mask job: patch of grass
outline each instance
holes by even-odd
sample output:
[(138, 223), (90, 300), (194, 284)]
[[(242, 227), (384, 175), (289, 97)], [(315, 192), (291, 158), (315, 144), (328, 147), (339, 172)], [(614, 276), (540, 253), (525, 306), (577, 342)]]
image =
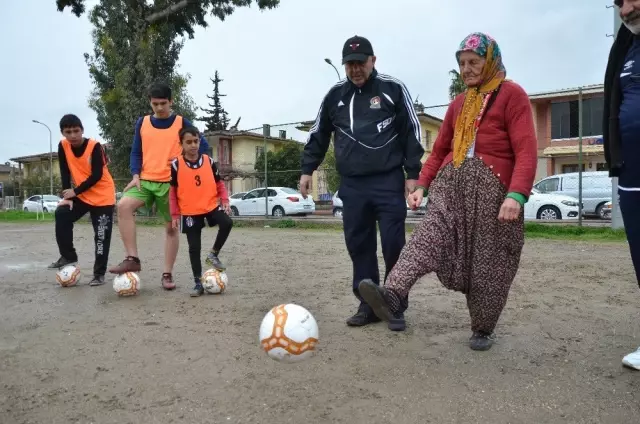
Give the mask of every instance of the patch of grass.
[(623, 229), (612, 229), (609, 227), (596, 227), (572, 225), (552, 224), (543, 224), (528, 222), (525, 225), (525, 235), (530, 238), (539, 238), (586, 241), (626, 241), (626, 235)]
[(44, 221), (42, 213), (37, 214), (34, 212), (27, 212), (16, 210), (9, 210), (5, 211), (0, 211), (0, 222), (54, 222), (54, 213), (44, 213)]
[[(586, 226), (580, 227), (574, 224), (544, 224), (529, 222), (525, 224), (525, 234), (527, 238), (585, 241), (614, 241), (623, 242), (627, 240), (624, 230), (614, 230), (608, 227), (594, 227)], [(334, 221), (296, 220), (284, 218), (286, 219), (234, 219), (234, 228), (264, 228), (309, 230), (324, 231), (342, 231), (343, 227), (342, 221), (338, 220)], [(19, 211), (0, 211), (0, 222), (53, 222), (54, 214), (45, 214), (45, 219), (36, 220), (36, 214)], [(149, 226), (162, 226), (165, 222), (160, 218), (145, 218), (137, 218), (138, 225)], [(415, 224), (407, 224), (406, 229), (408, 233), (412, 232)]]

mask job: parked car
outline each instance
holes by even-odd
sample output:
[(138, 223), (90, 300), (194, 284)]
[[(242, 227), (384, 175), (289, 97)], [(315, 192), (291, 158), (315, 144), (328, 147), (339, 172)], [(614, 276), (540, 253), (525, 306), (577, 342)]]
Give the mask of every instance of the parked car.
[[(332, 208), (334, 217), (342, 217), (343, 207), (343, 203), (338, 194), (340, 191), (336, 191), (332, 198)], [(408, 215), (420, 214), (424, 214), (426, 212), (427, 198), (428, 197), (424, 197), (421, 203), (420, 207), (415, 210), (411, 210), (407, 201), (407, 211)]]
[(273, 216), (280, 217), (287, 215), (307, 215), (315, 212), (315, 203), (312, 196), (308, 195), (306, 200), (297, 190), (286, 187), (268, 187), (268, 197), (265, 199), (265, 188), (260, 188), (249, 191), (240, 198), (230, 198), (230, 203), (232, 216), (253, 216), (265, 214), (265, 200), (269, 201), (268, 202), (267, 212)]
[(579, 215), (579, 200), (570, 196), (559, 194), (543, 193), (533, 187), (528, 201), (524, 207), (524, 219), (531, 219), (553, 220), (568, 219), (577, 219)]
[(54, 195), (35, 195), (26, 199), (23, 203), (22, 211), (29, 212), (36, 212), (53, 213), (56, 209), (59, 202), (63, 199)]
[(228, 197), (231, 199), (239, 199), (243, 197), (246, 193), (247, 192), (239, 192), (234, 194)]
[[(583, 214), (602, 216), (602, 209), (605, 204), (612, 200), (612, 180), (607, 171), (582, 172), (582, 190)], [(579, 199), (579, 172), (568, 173), (553, 175), (545, 178), (536, 183), (534, 186), (540, 193), (549, 193), (566, 195)]]

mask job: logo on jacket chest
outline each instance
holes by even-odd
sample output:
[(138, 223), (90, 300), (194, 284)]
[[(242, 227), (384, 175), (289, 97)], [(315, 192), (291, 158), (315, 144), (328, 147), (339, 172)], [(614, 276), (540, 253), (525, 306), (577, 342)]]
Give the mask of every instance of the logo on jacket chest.
[(393, 121), (394, 117), (389, 117), (382, 121), (377, 124), (377, 128), (379, 133), (387, 127)]
[(370, 108), (373, 109), (380, 109), (381, 107), (381, 100), (379, 96), (376, 96), (370, 99)]

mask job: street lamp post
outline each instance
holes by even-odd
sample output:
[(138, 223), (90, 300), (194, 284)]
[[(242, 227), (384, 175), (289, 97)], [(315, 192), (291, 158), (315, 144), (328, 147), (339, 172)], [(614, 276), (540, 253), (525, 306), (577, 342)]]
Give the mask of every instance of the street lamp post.
[(49, 156), (49, 161), (50, 165), (49, 167), (50, 187), (50, 193), (48, 193), (53, 195), (53, 160), (52, 155), (53, 151), (52, 148), (52, 134), (51, 130), (48, 125), (45, 124), (37, 120), (33, 119), (32, 122), (35, 123), (42, 125), (48, 129), (49, 133), (49, 145), (50, 149)]
[(341, 80), (341, 76), (338, 70), (329, 58), (325, 58), (324, 61), (328, 64), (333, 67), (336, 72), (338, 76), (338, 80)]

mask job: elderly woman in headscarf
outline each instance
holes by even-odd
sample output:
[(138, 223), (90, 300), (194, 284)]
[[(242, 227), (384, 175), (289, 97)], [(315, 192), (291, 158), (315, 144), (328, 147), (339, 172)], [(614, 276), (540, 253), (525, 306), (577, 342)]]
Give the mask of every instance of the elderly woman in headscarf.
[(493, 38), (483, 33), (472, 33), (463, 40), (456, 55), (466, 91), (455, 98), (448, 108), (432, 152), (421, 171), (417, 190), (408, 197), (409, 205), (414, 209), (428, 192), (427, 213), (415, 230), (382, 288), (367, 279), (359, 282), (359, 291), (378, 317), (389, 322), (390, 329), (404, 330), (404, 312), (407, 308), (409, 291), (419, 278), (434, 272), (445, 287), (465, 294), (471, 320), (470, 348), (476, 350), (489, 350), (494, 342), (494, 330), (504, 307), (519, 265), (524, 239), (523, 207), (529, 196), (535, 177), (537, 161), (537, 146), (531, 106), (526, 92), (516, 83), (507, 79), (499, 47)]

